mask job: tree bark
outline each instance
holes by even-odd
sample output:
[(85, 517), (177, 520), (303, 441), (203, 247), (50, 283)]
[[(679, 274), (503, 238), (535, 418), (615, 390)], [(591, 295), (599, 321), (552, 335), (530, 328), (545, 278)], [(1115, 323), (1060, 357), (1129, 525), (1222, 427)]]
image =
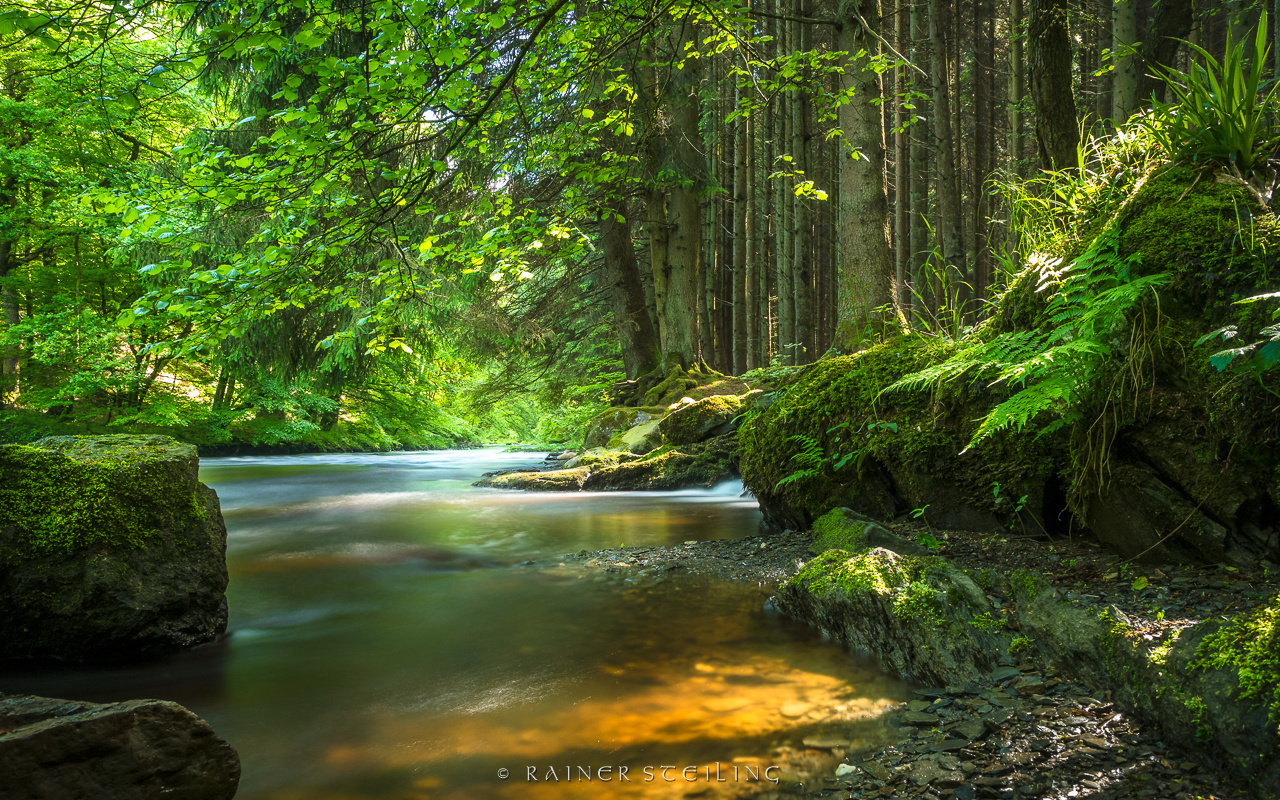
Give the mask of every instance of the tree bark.
[(890, 224), (887, 200), (885, 150), (882, 116), (880, 75), (855, 58), (860, 51), (875, 55), (880, 49), (881, 10), (879, 0), (842, 0), (837, 17), (836, 49), (842, 52), (842, 89), (852, 91), (852, 98), (839, 109), (839, 121), (844, 140), (840, 160), (839, 234), (842, 266), (840, 289), (840, 318), (834, 345), (846, 350), (859, 346), (873, 321), (872, 310), (891, 301), (890, 282), (894, 267), (890, 244)]
[(1025, 96), (1026, 83), (1023, 42), (1026, 31), (1026, 23), (1023, 17), (1023, 0), (1010, 0), (1010, 69), (1009, 92), (1009, 152), (1015, 174), (1020, 176), (1025, 174), (1024, 168), (1025, 154), (1022, 120), (1022, 107)]
[(974, 183), (971, 190), (973, 211), (973, 243), (974, 261), (973, 286), (976, 298), (980, 300), (984, 297), (991, 282), (991, 262), (988, 238), (989, 196), (985, 181), (994, 169), (994, 156), (992, 144), (994, 136), (994, 22), (995, 10), (993, 0), (976, 0), (974, 19), (975, 56), (974, 95), (975, 122), (974, 131)]
[(1115, 64), (1113, 83), (1113, 94), (1112, 117), (1117, 125), (1124, 123), (1137, 110), (1140, 81), (1139, 58), (1135, 47), (1138, 43), (1137, 20), (1138, 0), (1113, 0), (1113, 22), (1112, 51)]
[[(946, 27), (952, 21), (948, 0), (930, 0), (930, 33), (932, 54), (931, 75), (933, 88), (934, 128), (935, 145), (937, 149), (937, 167), (939, 210), (937, 227), (944, 265), (953, 275), (966, 273), (961, 230), (961, 200), (956, 163), (956, 150), (951, 123), (947, 49), (945, 37)], [(953, 295), (958, 282), (953, 280)]]
[[(813, 360), (816, 347), (814, 318), (812, 233), (813, 217), (810, 197), (793, 194), (793, 256), (792, 267), (795, 323), (794, 334), (794, 363), (803, 364)], [(808, 85), (811, 70), (803, 71), (802, 84), (791, 109), (793, 169), (803, 174), (803, 179), (812, 181), (814, 160), (810, 151), (810, 107)], [(797, 51), (804, 52), (811, 48), (809, 24), (797, 21), (795, 25)], [(808, 18), (812, 12), (803, 2), (797, 2), (796, 13), (801, 19)]]
[[(667, 334), (661, 338), (666, 368), (676, 365), (687, 368), (698, 363), (699, 347), (698, 327), (703, 268), (701, 195), (705, 182), (705, 160), (698, 149), (700, 105), (698, 95), (701, 59), (686, 58), (682, 67), (671, 78), (672, 149), (679, 182), (669, 190), (668, 209), (668, 225), (669, 233), (664, 301), (659, 313), (666, 317)], [(684, 54), (686, 44), (697, 42), (696, 28), (691, 20), (683, 20), (676, 54)]]
[[(906, 285), (910, 247), (909, 231), (911, 206), (909, 197), (910, 189), (909, 136), (904, 127), (907, 121), (906, 111), (903, 107), (904, 99), (910, 85), (907, 65), (902, 65), (895, 71), (895, 92), (898, 98), (894, 105), (894, 173), (895, 181), (894, 204), (894, 232), (893, 245), (895, 268), (893, 301), (900, 309), (906, 305)], [(910, 52), (909, 19), (907, 4), (911, 0), (896, 0), (894, 27), (895, 37), (895, 46), (902, 55)]]
[[(927, 122), (931, 113), (927, 97), (916, 100), (916, 115), (921, 120), (910, 128), (910, 196), (911, 216), (910, 220), (909, 265), (910, 300), (913, 322), (926, 317), (928, 291), (925, 266), (928, 262), (930, 247), (929, 241), (930, 233), (928, 224), (930, 167)], [(911, 0), (911, 21), (913, 48), (912, 61), (916, 64), (926, 64), (929, 60), (928, 23), (924, 0)]]
[[(1096, 83), (1097, 91), (1094, 114), (1100, 122), (1104, 122), (1112, 117), (1113, 94), (1112, 89), (1112, 73), (1108, 70), (1099, 76)], [(1098, 25), (1098, 37), (1100, 48), (1110, 50), (1114, 33), (1112, 0), (1095, 0)], [(1104, 66), (1099, 52), (1100, 59), (1095, 66), (1100, 69)]]
[[(736, 120), (735, 143), (734, 198), (734, 226), (733, 293), (732, 311), (733, 317), (733, 374), (740, 375), (747, 370), (749, 329), (747, 311), (749, 306), (747, 296), (750, 250), (750, 231), (749, 208), (750, 198), (749, 117), (740, 117)], [(739, 86), (735, 90), (735, 99), (740, 100), (741, 90)]]
[(1044, 167), (1055, 170), (1070, 169), (1077, 167), (1077, 147), (1079, 143), (1079, 130), (1076, 117), (1071, 75), (1072, 59), (1068, 24), (1069, 0), (1029, 0), (1030, 10), (1028, 31), (1029, 47), (1028, 58), (1031, 76), (1031, 93), (1036, 115), (1035, 133), (1039, 158)]
[(609, 291), (626, 377), (634, 379), (659, 367), (661, 362), (661, 352), (657, 334), (652, 327), (645, 304), (644, 291), (631, 234), (632, 226), (626, 211), (625, 201), (619, 199), (603, 208), (601, 215), (601, 233), (605, 278)]
[[(4, 380), (0, 384), (0, 399), (9, 390), (16, 396), (19, 390), (18, 380), (20, 357), (16, 347), (0, 359), (0, 375), (4, 375)], [(20, 321), (19, 308), (16, 295), (10, 287), (0, 284), (0, 302), (3, 306), (6, 324), (10, 327), (18, 325)], [(0, 241), (0, 282), (9, 277), (14, 265), (12, 240)]]
[[(1171, 99), (1163, 96), (1165, 82), (1153, 74), (1152, 66), (1156, 65), (1171, 69), (1176, 68), (1175, 62), (1178, 49), (1181, 45), (1180, 39), (1185, 39), (1190, 35), (1194, 22), (1194, 9), (1192, 0), (1162, 0), (1155, 5), (1142, 48), (1144, 75), (1140, 97), (1145, 100), (1155, 94), (1167, 101)], [(1275, 29), (1280, 32), (1280, 25)]]

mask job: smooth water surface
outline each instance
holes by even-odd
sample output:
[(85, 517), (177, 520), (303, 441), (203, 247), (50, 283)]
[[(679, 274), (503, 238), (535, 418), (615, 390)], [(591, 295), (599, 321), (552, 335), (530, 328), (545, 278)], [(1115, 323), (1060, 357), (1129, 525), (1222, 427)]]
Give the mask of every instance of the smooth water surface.
[[(335, 800), (339, 798), (676, 797), (709, 784), (662, 780), (661, 766), (722, 767), (717, 793), (741, 794), (760, 784), (731, 780), (732, 766), (761, 770), (778, 758), (778, 748), (816, 734), (846, 738), (854, 746), (885, 735), (879, 712), (904, 689), (803, 628), (762, 610), (766, 590), (691, 577), (650, 584), (573, 567), (530, 568), (521, 562), (580, 550), (750, 536), (756, 534), (760, 513), (739, 484), (683, 492), (539, 494), (473, 488), (470, 484), (486, 470), (535, 464), (541, 457), (488, 450), (417, 453), (216, 458), (204, 460), (200, 477), (219, 492), (228, 530), (230, 624), (226, 640), (147, 666), (3, 675), (0, 688), (96, 701), (155, 696), (183, 703), (207, 719), (243, 758), (240, 800)], [(629, 766), (628, 782), (616, 781), (617, 766)]]

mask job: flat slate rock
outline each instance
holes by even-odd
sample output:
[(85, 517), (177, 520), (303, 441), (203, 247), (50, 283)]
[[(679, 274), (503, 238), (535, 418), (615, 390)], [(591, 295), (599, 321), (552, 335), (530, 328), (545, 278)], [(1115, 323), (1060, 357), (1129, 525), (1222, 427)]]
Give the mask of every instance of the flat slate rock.
[(991, 676), (991, 681), (999, 682), (1011, 678), (1023, 676), (1021, 670), (1016, 667), (1010, 666), (1001, 666), (992, 671)]

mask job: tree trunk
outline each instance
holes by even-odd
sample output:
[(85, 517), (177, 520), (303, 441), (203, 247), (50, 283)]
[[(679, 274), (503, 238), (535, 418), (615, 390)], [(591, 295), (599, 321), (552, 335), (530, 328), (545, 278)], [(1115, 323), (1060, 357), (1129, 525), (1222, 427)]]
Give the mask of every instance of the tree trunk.
[(212, 410), (216, 411), (222, 408), (225, 400), (229, 370), (224, 363), (220, 368), (213, 400), (212, 405)]
[(995, 12), (993, 0), (976, 0), (974, 19), (975, 56), (974, 97), (975, 118), (974, 155), (974, 183), (972, 188), (974, 269), (973, 282), (975, 296), (979, 301), (984, 297), (991, 282), (990, 250), (988, 238), (989, 196), (985, 182), (994, 169), (994, 149), (992, 145), (994, 134), (994, 20)]
[(1036, 115), (1035, 133), (1039, 158), (1045, 168), (1059, 170), (1076, 168), (1079, 136), (1072, 85), (1072, 58), (1068, 24), (1069, 0), (1029, 0), (1029, 64), (1031, 75), (1031, 93)]
[(666, 354), (666, 343), (671, 335), (665, 310), (666, 306), (667, 285), (670, 274), (669, 256), (670, 244), (670, 232), (667, 211), (667, 192), (662, 188), (650, 187), (646, 192), (647, 231), (650, 243), (650, 271), (653, 277), (655, 318), (657, 322), (657, 331), (662, 352)]
[[(931, 248), (928, 221), (930, 172), (927, 121), (931, 112), (927, 98), (916, 99), (916, 115), (921, 120), (910, 128), (910, 202), (911, 210), (909, 252), (909, 267), (910, 299), (913, 322), (925, 319), (927, 290), (926, 268)], [(913, 48), (912, 62), (918, 65), (929, 62), (928, 24), (924, 6), (927, 0), (911, 0), (911, 20)]]
[[(732, 313), (733, 317), (733, 374), (740, 375), (746, 371), (749, 333), (747, 314), (748, 307), (747, 295), (750, 249), (750, 223), (748, 213), (750, 199), (749, 120), (748, 116), (736, 119), (734, 187), (734, 240)], [(735, 92), (735, 98), (740, 100), (740, 87)]]
[[(4, 375), (4, 380), (0, 384), (0, 396), (4, 395), (6, 391), (10, 391), (16, 396), (19, 390), (18, 382), (20, 357), (16, 346), (0, 358), (0, 375)], [(0, 302), (3, 306), (7, 326), (12, 327), (19, 324), (20, 316), (16, 293), (6, 285), (0, 284)], [(0, 281), (6, 279), (10, 274), (14, 265), (12, 240), (0, 241)]]
[(610, 296), (626, 377), (634, 379), (659, 367), (661, 362), (661, 352), (657, 335), (650, 322), (645, 303), (644, 292), (631, 234), (632, 229), (624, 200), (619, 199), (603, 208), (601, 216), (601, 233), (605, 279)]
[[(795, 321), (794, 334), (794, 363), (801, 364), (813, 361), (816, 347), (813, 303), (812, 210), (810, 197), (793, 194), (793, 256), (792, 267)], [(812, 181), (815, 162), (810, 152), (810, 107), (808, 83), (811, 77), (809, 69), (803, 71), (802, 85), (791, 109), (793, 169), (802, 174), (804, 180)], [(795, 25), (797, 51), (803, 52), (811, 49), (809, 24), (797, 21)], [(797, 17), (808, 18), (812, 11), (803, 3), (797, 3), (795, 9)]]
[(1010, 0), (1010, 69), (1009, 92), (1009, 154), (1012, 161), (1014, 173), (1020, 176), (1025, 174), (1024, 163), (1026, 157), (1022, 121), (1022, 106), (1025, 98), (1026, 80), (1024, 64), (1023, 44), (1026, 31), (1026, 24), (1023, 15), (1023, 0)]
[(1112, 52), (1116, 66), (1114, 72), (1112, 117), (1117, 125), (1122, 124), (1137, 110), (1140, 81), (1139, 60), (1135, 47), (1138, 43), (1137, 22), (1137, 12), (1138, 0), (1113, 0), (1113, 23)]
[(944, 264), (952, 275), (965, 273), (965, 268), (961, 228), (960, 193), (955, 155), (956, 150), (951, 123), (947, 49), (945, 37), (946, 27), (952, 21), (948, 0), (930, 0), (930, 33), (932, 54), (931, 75), (933, 87), (934, 135), (937, 152), (937, 164), (939, 216), (936, 221)]
[(759, 179), (759, 153), (757, 146), (759, 120), (753, 117), (747, 128), (747, 188), (746, 224), (748, 239), (744, 265), (743, 310), (742, 314), (745, 342), (744, 367), (748, 371), (761, 366), (759, 355), (759, 330), (758, 307), (759, 266), (761, 262), (761, 248), (760, 231), (762, 204), (758, 203)]
[[(1112, 73), (1108, 71), (1102, 73), (1097, 80), (1097, 94), (1094, 113), (1100, 122), (1104, 122), (1112, 117), (1113, 98), (1112, 83)], [(1112, 0), (1095, 0), (1099, 32), (1098, 38), (1102, 48), (1111, 49), (1114, 32)], [(1100, 57), (1095, 67), (1101, 69), (1104, 65)]]
[(881, 19), (880, 0), (842, 0), (837, 18), (836, 49), (843, 52), (842, 89), (852, 89), (853, 97), (839, 109), (839, 120), (844, 139), (840, 161), (839, 229), (842, 266), (840, 293), (840, 318), (834, 345), (845, 350), (859, 346), (873, 321), (872, 310), (891, 300), (890, 281), (894, 269), (890, 243), (890, 225), (887, 200), (885, 150), (882, 116), (880, 75), (855, 57), (861, 50), (873, 55), (881, 50), (878, 38)]
[[(1154, 13), (1149, 23), (1142, 49), (1142, 56), (1144, 76), (1140, 97), (1144, 100), (1154, 94), (1163, 95), (1165, 82), (1153, 75), (1152, 66), (1156, 65), (1169, 69), (1176, 69), (1175, 59), (1182, 39), (1186, 39), (1190, 34), (1194, 21), (1194, 9), (1192, 0), (1162, 0), (1154, 6)], [(1166, 102), (1171, 98), (1162, 97)], [(1280, 31), (1280, 25), (1275, 30)]]
[[(898, 66), (895, 75), (895, 92), (899, 98), (894, 105), (894, 173), (895, 181), (894, 204), (894, 236), (893, 241), (895, 268), (893, 301), (900, 309), (907, 304), (906, 285), (910, 247), (909, 233), (910, 223), (910, 168), (908, 150), (908, 134), (904, 128), (907, 118), (903, 103), (910, 84), (907, 65)], [(910, 52), (909, 16), (906, 4), (911, 0), (896, 0), (894, 28), (895, 36), (895, 47), (904, 55)]]

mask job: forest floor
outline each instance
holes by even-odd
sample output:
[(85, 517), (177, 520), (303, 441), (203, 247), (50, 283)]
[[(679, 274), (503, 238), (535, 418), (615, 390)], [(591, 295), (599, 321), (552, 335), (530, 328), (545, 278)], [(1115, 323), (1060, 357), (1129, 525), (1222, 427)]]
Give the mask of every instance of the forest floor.
[[(902, 797), (1021, 800), (1060, 798), (1203, 800), (1252, 797), (1256, 794), (1227, 775), (1207, 770), (1195, 756), (1162, 743), (1158, 730), (1118, 711), (1106, 693), (1091, 694), (1090, 688), (1061, 678), (1050, 665), (1029, 661), (996, 669), (986, 682), (915, 690), (917, 698), (897, 708), (890, 722), (899, 740), (887, 746), (844, 755), (831, 775), (832, 756), (818, 747), (787, 750), (788, 770), (808, 778), (803, 789), (790, 792), (770, 791), (756, 797), (857, 798)], [(1176, 567), (1128, 564), (1093, 542), (933, 529), (943, 555), (965, 569), (988, 568), (1009, 575), (1020, 568), (1038, 571), (1076, 603), (1113, 608), (1152, 641), (1209, 618), (1248, 610), (1280, 591), (1280, 574), (1218, 566)], [(669, 547), (627, 547), (565, 555), (557, 561), (637, 583), (659, 583), (674, 575), (704, 576), (777, 587), (809, 559), (809, 533), (788, 532), (742, 539), (695, 542)], [(888, 527), (913, 539), (923, 526), (899, 522)], [(999, 598), (1012, 618), (1012, 598)]]

